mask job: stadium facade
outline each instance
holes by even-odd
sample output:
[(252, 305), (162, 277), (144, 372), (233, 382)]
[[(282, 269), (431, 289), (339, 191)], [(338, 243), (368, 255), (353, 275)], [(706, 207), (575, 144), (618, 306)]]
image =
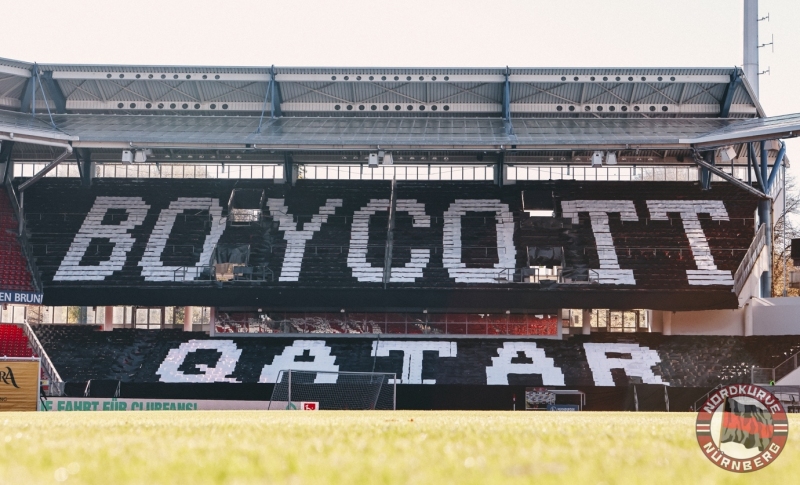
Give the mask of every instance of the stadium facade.
[[(581, 388), (651, 384), (693, 389), (754, 379), (754, 368), (771, 369), (800, 349), (794, 300), (772, 298), (772, 231), (784, 208), (786, 151), (782, 139), (800, 132), (800, 114), (767, 117), (746, 73), (738, 68), (362, 68), (75, 65), (34, 64), (3, 59), (0, 63), (0, 171), (3, 175), (3, 320), (32, 324), (36, 349), (48, 353), (53, 381), (115, 380), (130, 383), (268, 383), (281, 369), (394, 372), (410, 388), (438, 385), (446, 405), (497, 406), (521, 385)], [(492, 403), (471, 404), (463, 389), (503, 386)], [(96, 325), (57, 325), (71, 319)]]

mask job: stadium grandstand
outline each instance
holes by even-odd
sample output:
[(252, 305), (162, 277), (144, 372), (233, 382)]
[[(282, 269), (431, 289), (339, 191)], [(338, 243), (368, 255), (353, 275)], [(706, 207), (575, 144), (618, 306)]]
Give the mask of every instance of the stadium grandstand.
[(507, 409), (527, 385), (587, 392), (587, 409), (619, 409), (630, 385), (666, 386), (682, 410), (719, 383), (800, 381), (798, 300), (773, 296), (773, 230), (784, 210), (786, 150), (782, 140), (800, 134), (800, 114), (768, 117), (758, 101), (755, 73), (738, 68), (360, 68), (88, 65), (39, 64), (0, 59), (0, 230), (0, 293), (2, 304), (0, 353), (43, 356), (53, 392), (89, 394), (88, 381), (121, 383), (121, 395), (267, 398), (279, 370), (396, 373), (399, 407)]

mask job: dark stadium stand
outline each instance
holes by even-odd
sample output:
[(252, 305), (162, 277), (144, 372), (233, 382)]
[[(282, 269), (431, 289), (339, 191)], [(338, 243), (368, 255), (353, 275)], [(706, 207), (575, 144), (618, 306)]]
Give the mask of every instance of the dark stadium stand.
[(28, 339), (23, 331), (19, 326), (11, 324), (0, 324), (0, 357), (32, 357), (34, 354), (29, 344)]
[[(540, 365), (531, 349), (543, 349), (545, 360), (552, 359), (550, 366), (560, 369), (565, 386), (627, 385), (631, 383), (665, 383), (673, 387), (712, 387), (720, 383), (749, 383), (751, 366), (772, 367), (800, 349), (800, 336), (764, 337), (684, 336), (663, 336), (659, 334), (593, 334), (589, 336), (574, 336), (566, 340), (528, 339), (520, 341), (485, 338), (423, 340), (386, 339), (379, 342), (370, 337), (326, 338), (312, 335), (290, 338), (209, 337), (206, 333), (171, 330), (157, 331), (122, 329), (102, 333), (92, 326), (67, 325), (41, 325), (33, 328), (65, 382), (84, 382), (89, 379), (116, 379), (125, 382), (158, 382), (161, 378), (157, 371), (170, 353), (190, 341), (221, 341), (234, 343), (241, 353), (230, 376), (243, 383), (257, 383), (264, 367), (272, 364), (275, 358), (299, 342), (323, 340), (336, 358), (335, 362), (341, 371), (368, 371), (395, 372), (403, 376), (403, 351), (390, 351), (386, 357), (373, 356), (375, 345), (412, 351), (418, 345), (453, 342), (455, 353), (450, 357), (438, 357), (434, 354), (426, 355), (421, 376), (438, 384), (487, 385), (487, 367), (504, 366), (509, 385), (542, 385), (542, 369), (525, 369), (525, 364)], [(194, 365), (204, 364), (212, 369), (220, 359), (222, 352), (202, 349), (187, 353), (179, 369), (187, 375), (203, 375)], [(495, 362), (503, 348), (510, 349), (510, 361), (503, 363)], [(599, 348), (601, 360), (610, 362), (605, 370), (598, 370), (596, 352)], [(299, 363), (309, 359), (298, 357), (293, 360)], [(545, 380), (544, 385), (554, 384)]]
[[(49, 304), (118, 304), (239, 306), (269, 299), (274, 309), (312, 311), (373, 311), (379, 308), (444, 308), (483, 312), (529, 309), (599, 307), (612, 291), (620, 295), (620, 306), (675, 310), (729, 308), (737, 306), (732, 279), (753, 238), (755, 197), (728, 185), (718, 184), (707, 192), (688, 182), (526, 182), (500, 187), (487, 182), (398, 182), (394, 192), (396, 203), (394, 231), (388, 244), (389, 207), (393, 196), (390, 181), (297, 181), (296, 187), (259, 180), (156, 180), (98, 179), (91, 188), (81, 187), (76, 180), (43, 179), (26, 192), (26, 219), (37, 267), (41, 273)], [(233, 189), (264, 191), (261, 221), (225, 223)], [(530, 248), (563, 249), (562, 280), (532, 278), (527, 257)], [(231, 277), (219, 278), (211, 266), (216, 247), (245, 248), (249, 260), (227, 267)], [(530, 217), (524, 201), (554, 211), (554, 217)], [(95, 287), (91, 302), (82, 303), (87, 294), (74, 287)], [(387, 282), (383, 267), (390, 247), (392, 266)], [(630, 208), (623, 218), (615, 207), (622, 205)], [(492, 296), (481, 289), (508, 290)], [(117, 286), (129, 286), (133, 291), (117, 292)], [(581, 206), (575, 213), (563, 208)]]
[[(567, 267), (583, 265), (599, 267), (597, 248), (588, 214), (579, 213), (577, 225), (561, 219), (552, 220), (548, 228), (522, 210), (522, 192), (551, 194), (552, 207), (560, 216), (560, 200), (632, 200), (639, 220), (623, 221), (613, 213), (608, 218), (620, 267), (633, 269), (638, 288), (664, 287), (663, 282), (686, 287), (686, 270), (697, 268), (679, 213), (669, 213), (667, 220), (656, 220), (648, 214), (647, 200), (723, 200), (728, 220), (712, 220), (702, 212), (698, 216), (718, 269), (735, 271), (752, 238), (754, 198), (735, 188), (721, 184), (710, 191), (702, 191), (693, 183), (655, 183), (639, 184), (599, 182), (584, 185), (579, 182), (529, 182), (501, 188), (482, 182), (467, 183), (401, 182), (397, 189), (397, 201), (421, 202), (430, 222), (417, 222), (402, 203), (398, 208), (394, 237), (393, 266), (396, 270), (411, 260), (411, 249), (430, 249), (430, 261), (420, 282), (432, 286), (453, 286), (454, 255), (460, 251), (460, 261), (471, 269), (487, 270), (495, 280), (493, 269), (506, 266), (501, 260), (503, 235), (498, 236), (498, 207), (507, 207), (516, 256), (513, 262), (517, 269), (526, 265), (524, 248), (541, 245), (567, 247)], [(353, 240), (368, 245), (366, 261), (371, 268), (383, 266), (385, 234), (391, 190), (388, 182), (342, 181), (301, 181), (287, 193), (284, 186), (265, 183), (267, 206), (263, 213), (268, 226), (261, 235), (250, 226), (226, 228), (219, 242), (251, 244), (262, 252), (253, 261), (278, 271), (291, 243), (286, 240), (287, 219), (280, 223), (280, 213), (287, 208), (299, 234), (301, 223), (317, 224), (316, 231), (306, 238), (306, 251), (301, 255), (291, 254), (287, 267), (302, 262), (299, 280), (285, 279), (280, 282), (333, 286), (353, 283), (354, 254), (349, 254), (354, 220), (370, 219), (368, 240)], [(227, 201), (233, 187), (256, 186), (259, 182), (205, 181), (149, 181), (145, 184), (127, 180), (98, 180), (92, 189), (80, 188), (74, 181), (46, 179), (31, 189), (27, 199), (27, 220), (39, 265), (50, 282), (98, 196), (131, 197), (142, 198), (149, 207), (142, 220), (128, 231), (135, 239), (122, 268), (105, 282), (142, 281), (140, 260), (160, 213), (179, 197), (218, 199), (224, 217), (227, 212)], [(159, 259), (166, 267), (196, 264), (212, 225), (207, 210), (183, 210), (177, 216)], [(109, 259), (113, 244), (106, 238), (93, 238), (76, 265), (89, 269)], [(100, 216), (106, 226), (120, 225), (130, 218), (122, 208), (111, 208)], [(460, 211), (452, 205), (470, 197), (486, 202), (483, 208), (470, 207)], [(329, 200), (333, 204), (324, 223), (311, 222)], [(461, 227), (461, 234), (453, 240), (450, 228)], [(53, 201), (61, 201), (61, 212), (53, 213)]]
[(15, 217), (5, 189), (0, 189), (0, 290), (26, 291), (31, 292), (35, 291), (23, 252), (17, 239), (18, 223)]

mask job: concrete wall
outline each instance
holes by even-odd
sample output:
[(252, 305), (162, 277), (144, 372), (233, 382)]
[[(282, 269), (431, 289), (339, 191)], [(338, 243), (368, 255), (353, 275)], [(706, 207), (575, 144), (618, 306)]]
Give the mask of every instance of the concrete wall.
[[(750, 298), (741, 309), (685, 312), (652, 311), (651, 331), (670, 335), (726, 335), (735, 336), (758, 335), (800, 335), (800, 298)], [(746, 321), (749, 306), (752, 317), (751, 329), (748, 333)]]
[(769, 298), (767, 299), (757, 298), (752, 299), (753, 309), (753, 335), (796, 335), (800, 334), (800, 298)]
[(739, 306), (742, 307), (749, 299), (754, 297), (757, 298), (761, 297), (760, 291), (760, 278), (762, 273), (769, 269), (769, 253), (765, 245), (762, 250), (754, 266), (739, 295)]
[[(733, 310), (721, 310), (686, 312), (672, 312), (671, 321), (671, 335), (721, 335), (740, 336), (744, 335), (744, 308)], [(664, 319), (664, 312), (661, 312), (661, 323)]]

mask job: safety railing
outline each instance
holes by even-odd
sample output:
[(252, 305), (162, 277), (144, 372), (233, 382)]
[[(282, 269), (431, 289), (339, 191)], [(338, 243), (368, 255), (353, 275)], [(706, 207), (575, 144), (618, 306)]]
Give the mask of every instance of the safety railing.
[[(25, 214), (26, 222), (43, 221), (52, 222), (83, 221), (87, 214), (83, 213), (61, 212), (34, 212)], [(497, 216), (430, 216), (431, 224), (435, 226), (454, 220), (469, 221), (481, 221), (485, 225), (495, 224), (499, 221)], [(261, 212), (262, 219), (272, 219), (279, 216), (282, 218), (291, 217), (293, 224), (311, 222), (315, 214), (290, 214), (272, 213), (255, 209), (244, 209), (249, 212), (247, 217), (252, 218), (254, 214)], [(517, 213), (509, 217), (500, 218), (500, 222), (507, 224), (514, 224), (514, 229), (524, 229), (533, 227), (531, 219), (523, 218)], [(721, 225), (726, 224), (745, 225), (754, 224), (755, 218), (730, 218), (724, 221), (700, 218), (704, 225), (711, 224)], [(327, 216), (327, 224), (340, 224), (345, 225), (352, 224), (354, 220), (353, 215), (340, 215), (332, 214)], [(211, 221), (212, 217), (206, 214), (177, 214), (176, 220), (187, 222), (195, 220)], [(110, 214), (106, 216), (110, 221), (127, 219), (127, 214)], [(683, 225), (681, 217), (669, 217), (668, 222), (672, 225)], [(413, 221), (413, 217), (400, 214), (396, 214), (396, 221)], [(637, 223), (649, 225), (654, 219), (647, 217), (638, 218)], [(666, 220), (656, 220), (660, 224)], [(568, 220), (565, 225), (569, 224)]]
[(712, 393), (718, 389), (722, 388), (725, 384), (720, 383), (694, 402), (691, 408), (691, 410), (695, 412), (699, 410), (701, 405), (705, 403), (708, 398)]
[(42, 367), (49, 380), (48, 395), (57, 396), (62, 396), (64, 391), (64, 383), (41, 343), (30, 325), (25, 321), (21, 326), (35, 354), (40, 357)]
[(541, 267), (530, 267), (526, 268), (505, 268), (500, 270), (496, 275), (495, 280), (500, 283), (527, 283), (540, 284), (544, 281), (557, 282), (561, 280), (561, 267), (556, 267), (549, 271), (543, 271)]
[(734, 276), (734, 291), (737, 296), (740, 294), (752, 270), (755, 265), (762, 250), (766, 244), (766, 225), (761, 225), (758, 230)]
[(768, 368), (753, 366), (751, 368), (751, 383), (756, 384), (766, 384), (773, 385), (779, 381), (790, 373), (798, 368), (798, 363), (800, 352), (798, 352), (788, 358), (773, 368)]
[[(199, 163), (194, 163), (201, 155), (180, 155), (188, 160), (184, 163), (138, 163), (134, 164), (110, 163), (96, 163), (93, 178), (146, 178), (169, 179), (282, 179), (284, 174), (283, 164), (267, 163), (252, 164), (240, 163), (229, 163), (231, 160), (221, 160), (223, 163)], [(18, 178), (29, 178), (46, 166), (48, 163), (34, 162), (21, 162), (17, 161), (14, 165), (14, 176)], [(63, 163), (46, 175), (46, 177), (69, 178), (80, 178), (80, 171), (76, 163)], [(202, 155), (207, 157), (211, 155)]]

